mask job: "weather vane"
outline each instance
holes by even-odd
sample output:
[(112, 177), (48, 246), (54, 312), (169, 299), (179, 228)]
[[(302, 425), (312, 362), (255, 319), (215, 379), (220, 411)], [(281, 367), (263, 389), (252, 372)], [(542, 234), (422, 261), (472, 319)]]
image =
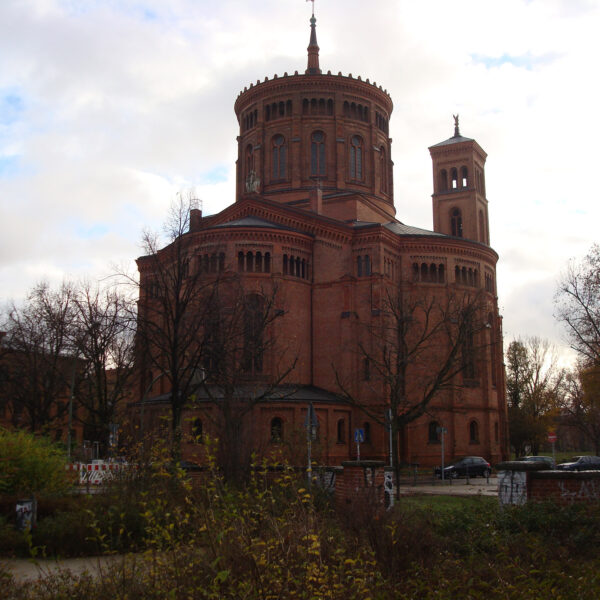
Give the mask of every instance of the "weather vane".
[(305, 0), (308, 2), (312, 2), (312, 15), (314, 18), (314, 0)]

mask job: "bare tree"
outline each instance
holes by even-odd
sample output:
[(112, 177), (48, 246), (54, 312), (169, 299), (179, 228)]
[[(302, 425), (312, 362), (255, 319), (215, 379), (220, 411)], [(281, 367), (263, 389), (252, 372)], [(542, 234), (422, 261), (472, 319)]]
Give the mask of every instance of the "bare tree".
[(562, 415), (565, 423), (574, 427), (582, 434), (583, 438), (591, 443), (596, 454), (600, 454), (600, 369), (596, 367), (580, 367), (567, 374), (565, 382), (565, 394), (562, 406)]
[(536, 337), (531, 337), (524, 340), (515, 340), (509, 345), (506, 358), (507, 366), (507, 389), (511, 444), (514, 448), (517, 455), (525, 454), (527, 447), (536, 455), (556, 415), (563, 391), (565, 372), (558, 365), (556, 352), (549, 342)]
[(165, 227), (166, 247), (158, 235), (146, 232), (143, 237), (143, 245), (146, 255), (139, 258), (137, 262), (140, 273), (137, 321), (137, 368), (140, 379), (141, 402), (145, 391), (156, 379), (163, 378), (168, 382), (171, 413), (171, 445), (173, 458), (179, 461), (181, 452), (182, 426), (182, 414), (188, 400), (202, 382), (203, 340), (203, 327), (212, 304), (210, 300), (214, 288), (212, 280), (207, 279), (205, 272), (194, 264), (194, 251), (189, 235), (190, 212), (194, 207), (193, 202), (180, 196), (172, 206)]
[(85, 427), (84, 434), (90, 439), (99, 441), (105, 450), (108, 446), (111, 424), (116, 424), (118, 419), (123, 418), (122, 404), (127, 395), (127, 385), (132, 375), (133, 349), (132, 305), (128, 298), (113, 288), (104, 289), (99, 286), (86, 283), (77, 289), (73, 299), (73, 318), (70, 336), (72, 345), (77, 357), (85, 366), (78, 378), (76, 395), (78, 403), (86, 409), (79, 416)]
[(285, 360), (286, 353), (276, 332), (275, 321), (285, 313), (278, 303), (277, 287), (273, 285), (266, 289), (249, 288), (245, 280), (235, 275), (219, 281), (215, 280), (208, 302), (210, 306), (202, 332), (204, 378), (200, 395), (215, 408), (213, 422), (219, 437), (219, 462), (227, 479), (238, 482), (246, 474), (252, 450), (246, 419), (257, 404), (269, 398), (295, 367), (296, 359)]
[(190, 215), (194, 208), (193, 202), (179, 198), (172, 208), (166, 229), (169, 242), (163, 247), (158, 236), (146, 234), (144, 240), (146, 255), (138, 259), (140, 293), (137, 324), (137, 364), (141, 379), (140, 393), (142, 401), (152, 382), (163, 379), (169, 391), (172, 455), (178, 461), (181, 456), (183, 410), (203, 400), (216, 407), (215, 425), (219, 433), (221, 448), (221, 463), (228, 476), (236, 477), (242, 462), (241, 453), (244, 420), (249, 411), (289, 374), (296, 361), (281, 369), (263, 371), (263, 361), (273, 343), (272, 322), (284, 312), (276, 306), (277, 290), (272, 286), (265, 290), (253, 287), (226, 264), (224, 250), (213, 248), (211, 255), (198, 256), (193, 236), (189, 233)]
[(571, 261), (568, 266), (558, 285), (558, 289), (555, 296), (556, 316), (566, 327), (571, 346), (588, 365), (600, 365), (600, 245), (594, 244), (587, 255), (580, 261)]
[(14, 425), (37, 431), (59, 425), (64, 419), (67, 407), (65, 400), (68, 396), (73, 374), (78, 365), (74, 359), (73, 349), (70, 343), (70, 335), (73, 319), (73, 304), (74, 290), (72, 285), (65, 283), (57, 290), (52, 290), (47, 283), (39, 283), (29, 294), (23, 306), (12, 305), (5, 324), (6, 331), (4, 360), (6, 367), (4, 393), (9, 399)]
[[(336, 378), (343, 395), (349, 403), (360, 408), (375, 421), (390, 428), (395, 456), (396, 482), (399, 476), (399, 434), (406, 426), (426, 413), (434, 399), (440, 398), (446, 392), (460, 386), (463, 382), (476, 378), (481, 345), (477, 341), (487, 322), (484, 299), (480, 293), (455, 295), (444, 292), (437, 296), (424, 296), (407, 284), (402, 284), (394, 289), (389, 287), (377, 320), (358, 325), (362, 331), (358, 348), (359, 354), (369, 372), (370, 386), (375, 396), (382, 398), (384, 405), (376, 406), (365, 403), (347, 381), (342, 380), (336, 370)], [(462, 381), (457, 378), (462, 374)]]

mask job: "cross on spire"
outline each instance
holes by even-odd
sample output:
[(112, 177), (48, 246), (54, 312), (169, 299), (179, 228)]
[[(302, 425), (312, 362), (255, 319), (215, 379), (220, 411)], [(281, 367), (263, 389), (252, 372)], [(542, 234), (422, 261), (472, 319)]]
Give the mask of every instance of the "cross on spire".
[(312, 2), (312, 15), (314, 18), (314, 0), (305, 0), (308, 2)]

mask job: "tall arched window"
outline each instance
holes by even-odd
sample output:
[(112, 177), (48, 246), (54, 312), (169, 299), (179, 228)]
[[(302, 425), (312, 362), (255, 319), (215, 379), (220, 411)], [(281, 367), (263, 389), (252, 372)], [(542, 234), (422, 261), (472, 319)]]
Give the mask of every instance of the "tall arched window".
[(193, 421), (192, 428), (192, 438), (195, 443), (203, 443), (203, 424), (201, 418), (197, 418)]
[(464, 167), (461, 167), (461, 186), (464, 187), (468, 187), (468, 171), (466, 166), (462, 166)]
[(457, 189), (458, 187), (458, 172), (456, 168), (452, 168), (451, 173), (451, 185), (452, 189)]
[(345, 430), (345, 423), (344, 419), (339, 419), (337, 423), (337, 443), (345, 443), (346, 439)]
[(325, 176), (326, 172), (326, 162), (325, 141), (325, 137), (324, 133), (320, 131), (315, 131), (311, 137), (311, 176)]
[(279, 442), (283, 441), (283, 423), (282, 418), (276, 417), (271, 420), (270, 430), (272, 442)]
[(274, 180), (281, 179), (285, 179), (286, 173), (286, 151), (285, 140), (283, 136), (279, 134), (274, 136), (272, 142), (272, 176)]
[(380, 188), (382, 193), (388, 193), (388, 172), (387, 155), (384, 147), (382, 146), (380, 149)]
[(458, 237), (462, 237), (463, 235), (462, 221), (462, 217), (460, 209), (454, 208), (451, 212), (451, 235)]
[(350, 178), (358, 180), (362, 180), (363, 176), (363, 167), (362, 162), (363, 158), (362, 139), (357, 135), (351, 137), (350, 154)]
[(264, 311), (265, 305), (264, 298), (257, 294), (250, 294), (245, 297), (244, 314), (244, 343), (242, 361), (242, 368), (244, 372), (255, 374), (262, 373), (263, 367), (263, 344), (265, 317)]
[(439, 174), (439, 190), (440, 192), (447, 191), (448, 187), (448, 175), (446, 170), (442, 169)]
[(470, 443), (479, 443), (479, 438), (478, 423), (474, 420), (472, 420), (469, 424), (469, 439)]
[(436, 443), (440, 441), (440, 435), (438, 431), (439, 427), (439, 423), (436, 421), (430, 421), (428, 428), (428, 441), (431, 443)]

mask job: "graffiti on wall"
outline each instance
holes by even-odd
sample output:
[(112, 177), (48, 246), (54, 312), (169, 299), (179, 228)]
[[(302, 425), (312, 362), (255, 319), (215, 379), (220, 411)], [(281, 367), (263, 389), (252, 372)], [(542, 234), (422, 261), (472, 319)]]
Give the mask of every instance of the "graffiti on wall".
[(500, 505), (520, 505), (525, 503), (527, 498), (526, 479), (526, 473), (518, 471), (500, 471), (498, 474), (498, 494)]
[(577, 485), (572, 485), (567, 488), (566, 481), (562, 480), (557, 481), (558, 486), (560, 493), (562, 499), (570, 500), (579, 499), (600, 500), (600, 481), (596, 479), (592, 479), (590, 480), (581, 480), (577, 489)]

